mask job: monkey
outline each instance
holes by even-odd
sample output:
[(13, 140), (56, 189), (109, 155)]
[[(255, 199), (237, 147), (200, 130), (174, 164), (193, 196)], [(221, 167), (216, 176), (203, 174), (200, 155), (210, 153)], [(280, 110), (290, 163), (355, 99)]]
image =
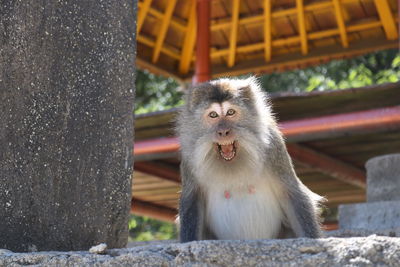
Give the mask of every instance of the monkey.
[(320, 203), (325, 199), (307, 188), (296, 175), (282, 135), (275, 120), (267, 93), (263, 92), (255, 77), (243, 79), (222, 78), (199, 84), (188, 89), (185, 95), (186, 102), (178, 111), (176, 130), (180, 143), (181, 163), (180, 167), (182, 184), (181, 194), (179, 202), (179, 238), (181, 242), (200, 240), (220, 240), (231, 239), (235, 240), (258, 239), (293, 238), (301, 237), (316, 238), (321, 236), (319, 211)]

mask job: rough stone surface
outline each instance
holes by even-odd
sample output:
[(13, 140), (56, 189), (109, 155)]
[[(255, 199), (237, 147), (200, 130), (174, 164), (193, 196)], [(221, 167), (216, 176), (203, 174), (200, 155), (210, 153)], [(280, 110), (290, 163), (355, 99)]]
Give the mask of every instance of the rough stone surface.
[[(124, 0), (107, 0), (86, 1), (78, 0), (5, 0), (0, 3), (0, 190), (0, 247), (17, 251), (54, 250), (82, 250), (103, 242), (110, 247), (122, 247), (127, 243), (127, 224), (130, 204), (132, 163), (135, 39), (135, 27), (136, 1)], [(42, 254), (5, 256), (7, 262), (40, 262), (46, 257)], [(80, 257), (60, 254), (47, 262), (73, 262)]]
[(400, 201), (400, 154), (391, 154), (373, 158), (367, 161), (366, 165), (367, 173), (367, 202), (386, 201), (392, 201), (396, 200)]
[(326, 231), (323, 236), (326, 237), (366, 237), (372, 235), (384, 236), (395, 237), (400, 237), (400, 227), (392, 229), (373, 230), (365, 229), (343, 229), (331, 231)]
[(340, 205), (339, 208), (339, 229), (367, 229), (375, 231), (376, 230), (394, 229), (400, 227), (400, 201), (381, 201), (383, 202), (362, 203), (358, 204)]
[(104, 255), (91, 254), (87, 252), (48, 252), (26, 253), (13, 253), (9, 251), (0, 251), (0, 266), (20, 266), (24, 265), (47, 266), (105, 266), (109, 267), (116, 266), (296, 266), (398, 266), (400, 259), (400, 238), (373, 236), (368, 237), (346, 238), (304, 239), (244, 241), (204, 241), (179, 244), (145, 246), (126, 249), (110, 250)]

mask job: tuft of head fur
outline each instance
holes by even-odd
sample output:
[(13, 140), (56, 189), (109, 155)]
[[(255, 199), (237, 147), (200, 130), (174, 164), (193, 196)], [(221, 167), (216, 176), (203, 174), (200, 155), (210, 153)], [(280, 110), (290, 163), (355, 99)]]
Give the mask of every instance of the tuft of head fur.
[[(180, 139), (182, 155), (182, 160), (186, 160), (205, 183), (207, 178), (212, 179), (211, 174), (217, 174), (230, 180), (233, 174), (237, 174), (233, 177), (240, 177), (239, 173), (243, 173), (243, 178), (249, 171), (254, 172), (256, 170), (262, 171), (265, 151), (270, 142), (270, 129), (277, 126), (272, 114), (268, 96), (261, 89), (257, 81), (254, 77), (245, 79), (230, 79), (224, 78), (200, 84), (190, 88), (186, 94), (186, 103), (181, 109), (179, 113), (177, 129), (177, 133)], [(217, 156), (214, 147), (212, 135), (214, 134), (213, 130), (205, 126), (203, 119), (203, 112), (214, 103), (222, 103), (227, 101), (240, 108), (241, 118), (233, 126), (239, 145), (239, 149), (234, 162), (226, 162), (215, 160)], [(225, 178), (221, 178), (219, 182), (224, 182)]]

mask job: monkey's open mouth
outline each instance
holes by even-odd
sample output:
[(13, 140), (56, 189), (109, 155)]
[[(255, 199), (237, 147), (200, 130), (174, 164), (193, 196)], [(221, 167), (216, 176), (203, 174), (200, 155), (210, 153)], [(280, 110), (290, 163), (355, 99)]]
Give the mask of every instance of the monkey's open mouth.
[(222, 158), (226, 161), (231, 161), (236, 155), (236, 142), (234, 141), (230, 142), (232, 143), (224, 144), (217, 144), (218, 148), (218, 150)]

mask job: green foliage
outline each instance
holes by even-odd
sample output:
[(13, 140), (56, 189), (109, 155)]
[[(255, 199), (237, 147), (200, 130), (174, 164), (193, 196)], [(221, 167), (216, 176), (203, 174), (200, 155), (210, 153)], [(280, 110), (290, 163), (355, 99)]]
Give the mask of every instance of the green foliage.
[[(290, 71), (283, 73), (273, 73), (264, 75), (260, 77), (260, 81), (264, 89), (269, 92), (276, 92), (287, 91), (291, 92), (332, 90), (358, 87), (389, 82), (395, 82), (399, 81), (400, 75), (400, 55), (397, 49), (392, 49), (369, 54), (359, 57), (346, 60), (335, 60), (326, 64), (304, 69)], [(135, 113), (137, 114), (168, 109), (182, 104), (182, 93), (179, 89), (179, 84), (171, 78), (167, 78), (149, 73), (148, 71), (138, 70), (136, 81), (136, 104)]]
[(144, 70), (138, 70), (136, 78), (136, 101), (135, 113), (138, 114), (155, 111), (164, 110), (182, 104), (182, 92), (178, 91), (179, 84), (173, 79), (155, 75)]
[(177, 239), (177, 234), (176, 227), (173, 223), (169, 223), (160, 221), (146, 217), (131, 215), (128, 226), (129, 228), (129, 241), (140, 241), (163, 240)]
[(263, 75), (260, 79), (263, 86), (267, 91), (272, 92), (286, 91), (297, 92), (305, 91), (342, 89), (359, 87), (390, 82), (395, 82), (399, 81), (400, 75), (400, 56), (397, 50), (393, 49), (373, 53), (347, 60), (335, 60), (325, 64), (305, 69), (289, 71), (284, 73), (275, 73)]

